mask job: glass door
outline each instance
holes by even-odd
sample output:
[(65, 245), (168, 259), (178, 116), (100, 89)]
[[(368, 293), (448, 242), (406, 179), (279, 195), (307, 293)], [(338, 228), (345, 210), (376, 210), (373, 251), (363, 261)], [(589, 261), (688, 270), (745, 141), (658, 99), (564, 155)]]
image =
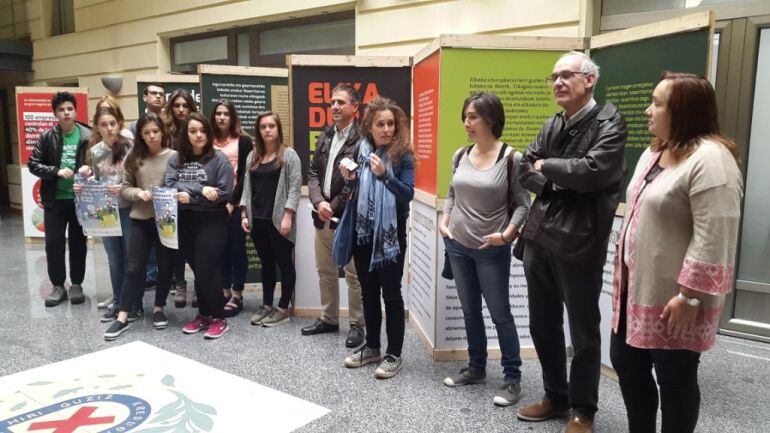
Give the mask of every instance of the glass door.
[[(739, 237), (735, 290), (728, 297), (720, 326), (722, 333), (762, 340), (770, 342), (770, 171), (766, 168), (770, 157), (770, 66), (770, 16), (733, 20), (730, 50), (730, 58), (742, 57), (741, 61), (729, 66), (726, 86), (727, 92), (724, 107), (733, 107), (725, 111), (725, 133), (736, 138), (740, 146), (742, 157), (742, 168), (745, 177), (742, 222)], [(723, 79), (717, 70), (717, 88)]]

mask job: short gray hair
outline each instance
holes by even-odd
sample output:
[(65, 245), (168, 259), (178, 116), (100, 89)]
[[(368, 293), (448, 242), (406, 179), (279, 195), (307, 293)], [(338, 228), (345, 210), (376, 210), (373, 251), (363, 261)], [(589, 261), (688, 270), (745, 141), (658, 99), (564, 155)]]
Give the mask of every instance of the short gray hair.
[(589, 56), (582, 52), (576, 51), (571, 51), (562, 55), (559, 59), (560, 60), (564, 58), (569, 57), (575, 56), (581, 58), (583, 61), (580, 72), (587, 74), (593, 74), (596, 78), (597, 82), (600, 75), (600, 68)]

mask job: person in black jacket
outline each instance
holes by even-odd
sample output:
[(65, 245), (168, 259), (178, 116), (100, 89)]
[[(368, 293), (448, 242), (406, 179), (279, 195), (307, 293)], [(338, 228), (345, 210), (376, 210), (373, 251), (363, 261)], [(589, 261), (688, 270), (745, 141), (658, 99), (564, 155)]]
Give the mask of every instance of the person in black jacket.
[[(355, 117), (361, 97), (353, 87), (341, 83), (332, 90), (331, 110), (334, 123), (320, 134), (317, 141), (314, 155), (308, 171), (308, 187), (311, 202), (315, 210), (312, 214), (315, 229), (315, 256), (318, 273), (322, 308), (321, 314), (314, 324), (301, 329), (302, 335), (311, 335), (328, 332), (337, 332), (339, 328), (339, 283), (338, 270), (332, 256), (332, 242), (338, 219), (341, 217), (350, 192), (337, 168), (343, 158), (354, 159), (358, 143), (361, 139)], [(346, 346), (352, 348), (360, 346), (365, 340), (363, 305), (361, 287), (352, 259), (344, 269), (348, 290), (349, 321), (350, 325)]]
[(243, 190), (244, 174), (246, 170), (246, 160), (253, 147), (252, 139), (242, 130), (238, 114), (234, 105), (231, 101), (223, 99), (216, 102), (210, 116), (210, 120), (214, 134), (214, 148), (224, 153), (231, 165), (234, 173), (234, 181), (233, 192), (226, 206), (229, 214), (229, 225), (227, 243), (221, 263), (221, 284), (225, 299), (228, 300), (224, 308), (226, 317), (232, 317), (238, 314), (243, 308), (243, 291), (248, 265), (245, 234), (241, 227), (241, 215), (239, 211), (233, 212), (238, 208)]
[(28, 161), (29, 172), (42, 179), (40, 193), (44, 211), (45, 243), (48, 275), (53, 285), (53, 292), (44, 300), (47, 307), (56, 306), (68, 298), (68, 294), (64, 287), (66, 278), (65, 259), (65, 246), (68, 236), (69, 242), (71, 287), (69, 293), (69, 299), (72, 304), (79, 304), (85, 301), (82, 287), (85, 271), (85, 263), (87, 251), (86, 238), (76, 216), (73, 187), (75, 170), (84, 164), (85, 156), (91, 131), (87, 126), (76, 121), (77, 102), (75, 96), (68, 92), (64, 91), (55, 93), (51, 101), (53, 111), (58, 121), (57, 125), (42, 134)]
[[(624, 148), (627, 136), (625, 119), (611, 103), (600, 107), (593, 98), (593, 91), (599, 75), (599, 68), (584, 53), (570, 52), (559, 58), (550, 77), (556, 101), (564, 110), (547, 120), (537, 139), (528, 146), (520, 164), (520, 184), (538, 196), (530, 208), (529, 218), (522, 235), (525, 241), (523, 261), (529, 296), (530, 332), (542, 367), (545, 395), (543, 399), (518, 411), (518, 418), (525, 421), (539, 421), (572, 413), (566, 432), (591, 432), (597, 408), (601, 353), (599, 298), (609, 236), (625, 173)], [(567, 382), (565, 339), (562, 324), (565, 303), (567, 310), (574, 354)]]

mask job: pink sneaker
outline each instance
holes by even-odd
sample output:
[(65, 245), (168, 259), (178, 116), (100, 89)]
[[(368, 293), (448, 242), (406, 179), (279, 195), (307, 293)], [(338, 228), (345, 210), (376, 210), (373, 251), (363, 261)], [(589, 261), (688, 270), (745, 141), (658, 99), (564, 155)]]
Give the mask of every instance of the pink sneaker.
[(208, 330), (204, 333), (204, 338), (209, 339), (215, 339), (219, 338), (225, 334), (229, 329), (226, 319), (215, 319), (217, 318), (211, 320)]
[(184, 325), (182, 331), (186, 334), (194, 334), (209, 328), (212, 319), (208, 317), (198, 314), (194, 320)]

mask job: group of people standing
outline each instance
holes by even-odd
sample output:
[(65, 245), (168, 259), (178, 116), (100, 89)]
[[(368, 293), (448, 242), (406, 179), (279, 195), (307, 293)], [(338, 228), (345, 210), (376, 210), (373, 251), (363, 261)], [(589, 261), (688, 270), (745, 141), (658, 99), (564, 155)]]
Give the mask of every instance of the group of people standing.
[[(482, 92), (467, 97), (461, 113), (470, 146), (459, 148), (452, 157), (452, 179), (439, 226), (464, 316), (469, 358), (468, 366), (443, 380), (446, 386), (453, 387), (483, 382), (486, 378), (487, 339), (482, 308), (482, 298), (497, 332), (505, 381), (492, 400), (499, 406), (513, 405), (522, 398), (519, 341), (508, 298), (511, 253), (523, 262), (528, 291), (529, 329), (542, 369), (543, 397), (517, 410), (517, 418), (528, 423), (568, 416), (567, 433), (594, 432), (601, 364), (601, 342), (599, 301), (609, 239), (626, 177), (625, 145), (627, 136), (625, 118), (613, 104), (600, 105), (592, 98), (600, 68), (584, 53), (570, 52), (560, 58), (547, 78), (563, 111), (548, 119), (522, 156), (500, 140), (505, 120), (503, 106), (495, 95)], [(736, 144), (720, 133), (714, 89), (705, 78), (691, 74), (664, 72), (646, 111), (653, 143), (640, 157), (625, 193), (626, 209), (616, 248), (610, 358), (619, 378), (631, 432), (655, 432), (660, 400), (663, 432), (693, 432), (698, 420), (700, 393), (697, 377), (700, 354), (713, 346), (725, 294), (731, 291), (743, 184)], [(563, 326), (565, 306), (574, 353), (567, 374), (567, 352)]]
[[(112, 322), (104, 336), (116, 340), (140, 314), (149, 258), (158, 258), (153, 324), (160, 330), (169, 323), (162, 311), (174, 280), (176, 305), (185, 305), (184, 262), (193, 268), (198, 314), (181, 328), (187, 335), (204, 331), (207, 339), (219, 338), (229, 329), (226, 319), (242, 311), (246, 267), (245, 235), (250, 234), (262, 262), (263, 306), (250, 318), (250, 324), (273, 327), (288, 322), (296, 275), (292, 256), (296, 240), (296, 216), (302, 176), (298, 154), (284, 142), (281, 118), (271, 111), (258, 115), (253, 139), (242, 131), (236, 110), (228, 100), (218, 101), (208, 119), (198, 112), (190, 93), (176, 89), (165, 104), (165, 88), (155, 83), (144, 91), (148, 111), (124, 133), (123, 117), (115, 100), (99, 104), (93, 120), (95, 131), (75, 122), (76, 100), (62, 91), (51, 102), (59, 124), (42, 136), (29, 161), (30, 172), (42, 178), (49, 277), (55, 288), (45, 303), (49, 307), (68, 299), (81, 304), (86, 242), (74, 212), (74, 173), (92, 177), (119, 176), (122, 182), (107, 187), (118, 199), (124, 236), (105, 239), (116, 308), (105, 314)], [(570, 416), (566, 432), (593, 432), (598, 399), (601, 352), (599, 299), (610, 232), (626, 179), (625, 145), (627, 134), (624, 117), (613, 104), (600, 105), (592, 98), (600, 68), (584, 53), (570, 52), (560, 58), (547, 78), (563, 111), (550, 118), (523, 154), (501, 140), (506, 118), (502, 102), (491, 92), (472, 93), (465, 101), (460, 115), (470, 144), (454, 152), (450, 187), (439, 225), (464, 316), (469, 365), (443, 380), (451, 388), (486, 380), (487, 342), (482, 299), (495, 326), (502, 356), (504, 382), (492, 400), (501, 407), (516, 404), (522, 397), (519, 340), (509, 301), (511, 254), (522, 260), (528, 287), (530, 331), (542, 368), (544, 396), (516, 412), (522, 422)], [(632, 432), (654, 432), (660, 394), (663, 432), (693, 432), (697, 423), (700, 400), (697, 375), (700, 353), (712, 347), (725, 294), (731, 290), (742, 189), (736, 144), (719, 133), (714, 90), (702, 76), (667, 72), (662, 76), (646, 112), (654, 141), (641, 157), (627, 187), (625, 216), (616, 247), (611, 350)], [(321, 317), (301, 330), (302, 336), (339, 331), (339, 271), (343, 268), (348, 290), (350, 326), (345, 345), (356, 350), (343, 360), (348, 369), (378, 363), (374, 376), (385, 380), (401, 371), (405, 321), (401, 290), (410, 204), (414, 196), (415, 160), (409, 140), (409, 119), (394, 101), (377, 96), (357, 122), (360, 97), (354, 88), (341, 84), (331, 91), (332, 124), (318, 138), (307, 175), (315, 235), (315, 252), (322, 306)], [(157, 186), (177, 188), (179, 253), (160, 244), (155, 225), (151, 189)], [(64, 232), (69, 226), (71, 287), (65, 291)], [(567, 375), (567, 355), (563, 324), (565, 305), (574, 353)], [(381, 350), (382, 298), (385, 306), (387, 347)], [(275, 303), (276, 268), (280, 268), (281, 296)]]

